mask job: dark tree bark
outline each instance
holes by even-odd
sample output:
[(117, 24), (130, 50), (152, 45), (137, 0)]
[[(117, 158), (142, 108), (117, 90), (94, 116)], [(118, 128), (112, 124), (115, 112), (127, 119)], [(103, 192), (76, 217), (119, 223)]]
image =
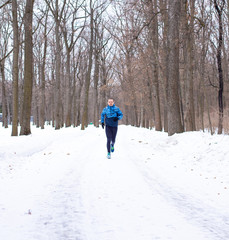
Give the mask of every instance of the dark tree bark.
[(0, 4), (0, 9), (6, 6), (6, 5), (11, 3), (11, 0), (9, 0), (7, 1), (1, 5)]
[(1, 61), (0, 62), (0, 70), (2, 78), (2, 112), (3, 116), (2, 120), (3, 122), (3, 126), (6, 128), (8, 128), (8, 113), (7, 104), (7, 100), (6, 95), (7, 97), (6, 91), (6, 87), (5, 70), (5, 60)]
[[(76, 62), (74, 62), (73, 79), (73, 125), (74, 127), (79, 126), (80, 122), (80, 115), (79, 118), (79, 122), (77, 122), (78, 112), (77, 113), (78, 108), (80, 109), (80, 107), (79, 106), (77, 109), (77, 103), (79, 99), (78, 98), (77, 90), (80, 89), (80, 91), (81, 93), (81, 84), (79, 84), (79, 87), (77, 85), (77, 79), (79, 79), (80, 70), (81, 70), (79, 66), (80, 66), (81, 51), (79, 50), (78, 55), (78, 57), (76, 57), (75, 51), (75, 47), (73, 50), (73, 59), (76, 59)], [(81, 44), (79, 48), (80, 49), (81, 49)], [(80, 80), (78, 81), (80, 82)], [(79, 94), (80, 96), (80, 92)]]
[(17, 9), (17, 2), (16, 0), (12, 0), (12, 6), (13, 26), (13, 71), (12, 69), (13, 75), (13, 110), (12, 129), (12, 136), (18, 136), (18, 107), (19, 109), (18, 103), (19, 99), (18, 94), (18, 86), (19, 70), (18, 66), (19, 56), (19, 33), (18, 28)]
[(168, 135), (170, 136), (174, 134), (183, 132), (183, 127), (181, 121), (180, 101), (179, 96), (179, 33), (180, 17), (180, 13), (181, 5), (180, 0), (169, 0), (168, 12), (169, 16), (168, 37), (168, 90)]
[(22, 119), (20, 135), (27, 135), (31, 134), (30, 123), (31, 109), (32, 97), (33, 75), (33, 54), (32, 33), (32, 26), (33, 12), (33, 8), (34, 0), (26, 0), (25, 19), (24, 27), (25, 29), (25, 43), (24, 64), (24, 89), (23, 100), (22, 115)]
[(218, 34), (218, 41), (217, 56), (218, 72), (219, 84), (218, 97), (219, 113), (218, 130), (218, 134), (222, 134), (223, 126), (223, 112), (224, 108), (223, 103), (223, 98), (224, 82), (223, 78), (222, 59), (222, 51), (223, 37), (223, 33), (222, 16), (225, 3), (225, 0), (221, 0), (221, 5), (220, 7), (216, 0), (214, 0), (214, 5), (218, 15), (219, 29)]

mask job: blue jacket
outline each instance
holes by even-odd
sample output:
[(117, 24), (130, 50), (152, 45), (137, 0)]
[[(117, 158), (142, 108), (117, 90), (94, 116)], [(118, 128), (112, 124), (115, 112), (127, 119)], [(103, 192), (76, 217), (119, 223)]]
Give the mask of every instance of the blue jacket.
[(101, 114), (101, 123), (104, 123), (104, 119), (105, 117), (105, 122), (107, 126), (117, 127), (118, 125), (118, 121), (114, 121), (114, 118), (117, 117), (118, 117), (118, 120), (121, 120), (123, 118), (123, 114), (119, 108), (115, 106), (115, 103), (113, 106), (109, 106), (109, 105), (103, 109), (102, 113)]

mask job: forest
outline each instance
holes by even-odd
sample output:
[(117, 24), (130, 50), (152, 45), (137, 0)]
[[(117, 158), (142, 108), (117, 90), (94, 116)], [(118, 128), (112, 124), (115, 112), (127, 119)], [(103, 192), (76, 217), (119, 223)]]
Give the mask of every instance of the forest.
[(42, 129), (49, 123), (57, 130), (63, 127), (80, 126), (83, 131), (89, 124), (93, 124), (98, 128), (101, 111), (107, 104), (107, 98), (114, 98), (116, 104), (122, 111), (124, 115), (122, 124), (146, 128), (153, 128), (157, 131), (165, 131), (170, 136), (176, 133), (201, 130), (219, 134), (229, 133), (229, 52), (229, 0), (42, 0), (0, 0), (0, 108), (2, 125), (6, 128), (12, 127), (12, 136), (25, 135), (31, 134), (31, 123)]

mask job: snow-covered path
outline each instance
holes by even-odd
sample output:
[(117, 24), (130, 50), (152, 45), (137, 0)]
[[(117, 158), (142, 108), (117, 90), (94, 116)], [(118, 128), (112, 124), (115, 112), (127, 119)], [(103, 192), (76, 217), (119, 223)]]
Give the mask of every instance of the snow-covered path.
[[(38, 132), (33, 136), (9, 139), (0, 146), (0, 169), (3, 174), (0, 177), (0, 239), (13, 240), (146, 240), (162, 239), (184, 240), (229, 240), (229, 214), (228, 203), (229, 197), (228, 190), (229, 178), (225, 175), (223, 169), (229, 164), (227, 151), (215, 147), (212, 143), (220, 143), (221, 139), (193, 133), (189, 136), (180, 135), (168, 138), (166, 134), (124, 126), (119, 127), (115, 152), (110, 160), (106, 159), (106, 141), (104, 131), (90, 126), (85, 132), (78, 129), (67, 129), (57, 132), (53, 130), (46, 130), (46, 135), (42, 139), (42, 133)], [(209, 156), (214, 156), (218, 151), (222, 154), (219, 160), (221, 166), (210, 167), (212, 162)], [(229, 144), (229, 140), (227, 136), (223, 139), (224, 144)], [(192, 149), (187, 145), (186, 140), (191, 141)], [(208, 157), (209, 163), (205, 162), (203, 157)]]

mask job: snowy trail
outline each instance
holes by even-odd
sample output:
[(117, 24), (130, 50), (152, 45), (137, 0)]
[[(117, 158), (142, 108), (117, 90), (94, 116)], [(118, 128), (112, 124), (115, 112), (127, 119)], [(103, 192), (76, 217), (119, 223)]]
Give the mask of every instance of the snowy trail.
[[(188, 225), (193, 227), (194, 230), (188, 231), (184, 234), (183, 239), (229, 239), (229, 215), (228, 208), (223, 210), (215, 208), (217, 206), (211, 206), (203, 202), (199, 199), (184, 190), (185, 189), (178, 188), (169, 182), (163, 175), (163, 170), (159, 173), (160, 169), (155, 165), (155, 168), (148, 168), (139, 160), (143, 154), (143, 152), (135, 152), (135, 147), (131, 147), (131, 142), (129, 142), (129, 148), (127, 151), (130, 153), (128, 157), (136, 166), (144, 181), (155, 195), (161, 199), (161, 201), (165, 201), (167, 207), (176, 211), (176, 216), (180, 215), (183, 219)], [(171, 235), (169, 239), (182, 239), (182, 235), (178, 235), (181, 229), (180, 230), (179, 220), (175, 218), (171, 215), (173, 222), (172, 227), (177, 230)], [(187, 232), (193, 232), (197, 231), (196, 237), (189, 234), (187, 237)], [(166, 225), (166, 221), (169, 216), (169, 212), (166, 212), (167, 216), (163, 221)], [(167, 160), (169, 161), (170, 156), (167, 156)], [(157, 147), (155, 147), (154, 151), (157, 151)], [(160, 213), (156, 216), (160, 218)], [(180, 225), (184, 226), (184, 223)], [(168, 225), (164, 226), (167, 228)]]
[[(166, 203), (170, 208), (174, 208), (177, 212), (179, 214), (183, 217), (185, 222), (198, 228), (200, 232), (207, 234), (206, 239), (229, 239), (229, 233), (228, 229), (229, 225), (229, 217), (228, 212), (222, 211), (206, 204), (199, 199), (189, 194), (183, 192), (173, 186), (157, 173), (145, 168), (143, 170), (137, 163), (138, 169), (141, 169), (142, 175), (145, 181), (149, 186), (153, 190), (154, 194), (158, 194)], [(179, 233), (180, 229), (176, 222), (174, 222), (174, 229), (175, 227)], [(205, 239), (200, 233), (197, 239)], [(171, 239), (181, 239), (173, 236)], [(184, 239), (190, 239), (188, 237), (184, 235)]]
[[(220, 228), (221, 221), (209, 231), (202, 226), (198, 226), (199, 221), (193, 224), (191, 218), (203, 218), (202, 221), (207, 221), (207, 217), (203, 217), (201, 212), (192, 215), (192, 199), (179, 198), (171, 191), (168, 192), (169, 186), (164, 186), (156, 179), (150, 179), (138, 169), (134, 163), (136, 153), (129, 147), (131, 143), (127, 143), (125, 133), (120, 132), (116, 146), (118, 149), (112, 156), (112, 160), (107, 160), (100, 156), (105, 156), (101, 149), (101, 141), (97, 141), (92, 152), (96, 153), (92, 159), (91, 154), (86, 157), (89, 159), (82, 176), (83, 181), (81, 195), (84, 209), (88, 211), (86, 215), (83, 226), (88, 226), (85, 230), (85, 239), (92, 239), (96, 236), (97, 239), (117, 240), (122, 239), (130, 239), (134, 240), (143, 239), (172, 239), (176, 240), (183, 239), (211, 239), (209, 232), (214, 231), (213, 239), (224, 239), (229, 238), (228, 231), (220, 232)], [(186, 216), (182, 214), (185, 208), (188, 208), (190, 215)], [(197, 209), (203, 211), (202, 205)], [(189, 206), (182, 206), (188, 202)]]
[(176, 208), (179, 213), (182, 213), (185, 220), (194, 226), (198, 227), (202, 232), (206, 232), (209, 236), (208, 239), (211, 235), (213, 239), (229, 239), (229, 233), (228, 229), (229, 225), (229, 219), (228, 212), (220, 211), (211, 206), (206, 205), (198, 199), (195, 198), (191, 195), (186, 194), (177, 191), (173, 188), (164, 182), (163, 183), (163, 179), (159, 180), (148, 175), (147, 171), (144, 171), (145, 176), (145, 181), (149, 183), (151, 187), (154, 186), (154, 190), (162, 197), (166, 200), (168, 204), (172, 207)]
[[(213, 207), (218, 200), (206, 202), (207, 198), (201, 197), (177, 182), (193, 176), (177, 176), (178, 180), (174, 180), (178, 170), (171, 167), (169, 159), (173, 157), (170, 152), (178, 141), (160, 135), (160, 142), (155, 132), (152, 146), (150, 141), (143, 144), (145, 131), (139, 135), (139, 129), (130, 134), (129, 128), (120, 125), (114, 152), (110, 160), (106, 159), (106, 140), (104, 130), (91, 127), (83, 132), (78, 129), (67, 129), (51, 135), (40, 144), (35, 144), (39, 136), (23, 138), (28, 143), (24, 148), (20, 147), (25, 143), (18, 139), (13, 139), (12, 149), (6, 151), (7, 143), (0, 150), (1, 154), (8, 161), (0, 161), (0, 170), (5, 173), (0, 176), (0, 239), (7, 240), (142, 240), (168, 239), (177, 240), (229, 240), (229, 213), (228, 209)], [(171, 179), (167, 176), (169, 171)], [(225, 202), (221, 201), (222, 207)]]

